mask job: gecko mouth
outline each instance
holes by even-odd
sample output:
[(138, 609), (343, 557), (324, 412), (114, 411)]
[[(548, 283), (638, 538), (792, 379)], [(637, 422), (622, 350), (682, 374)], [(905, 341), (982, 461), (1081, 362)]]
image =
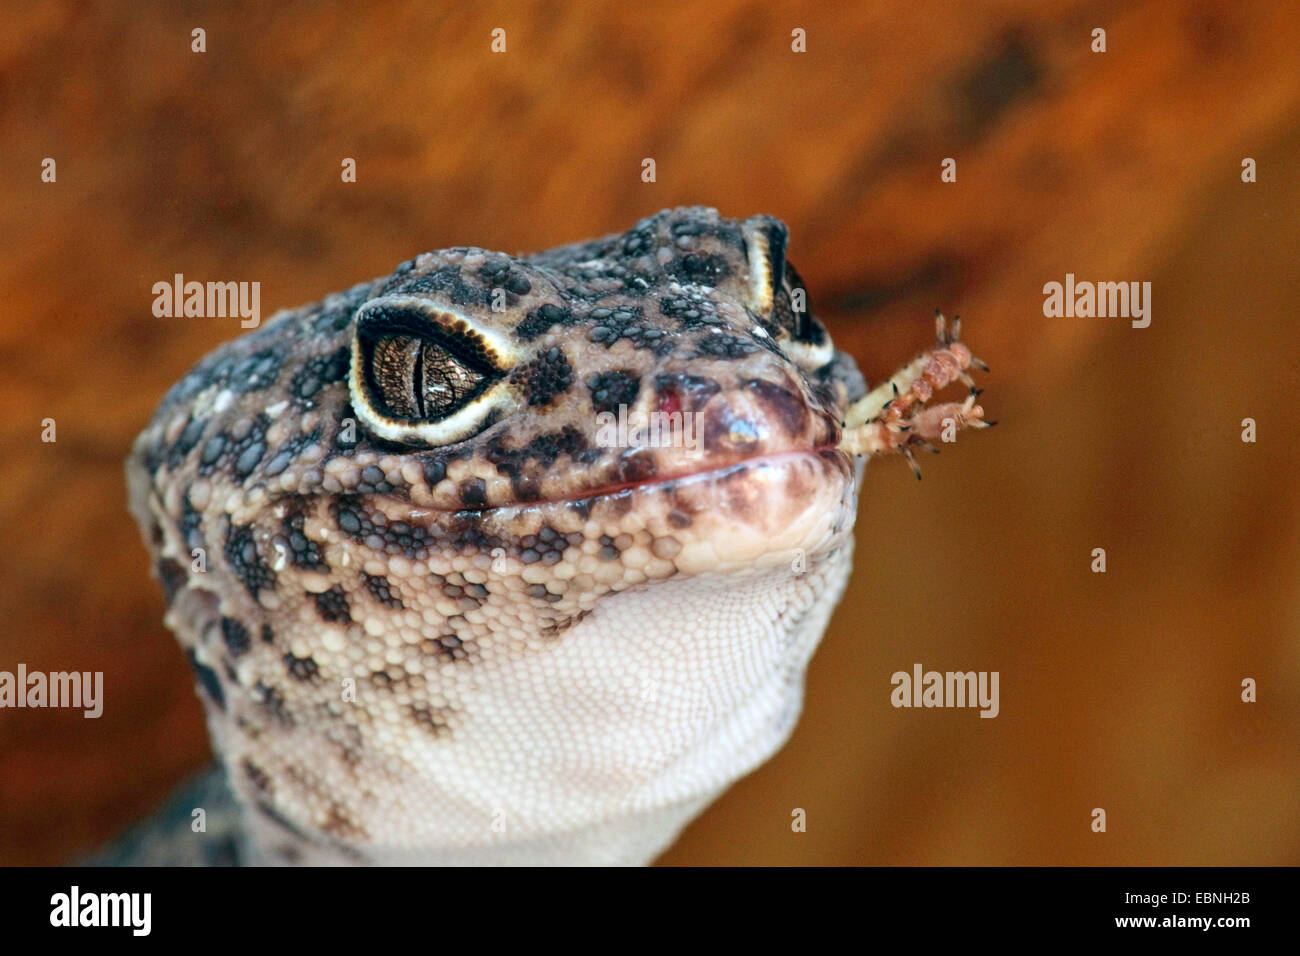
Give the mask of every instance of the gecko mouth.
[(611, 483), (577, 492), (570, 496), (554, 497), (532, 502), (509, 504), (483, 510), (500, 512), (507, 509), (584, 503), (588, 504), (650, 490), (675, 491), (694, 484), (713, 484), (724, 485), (743, 478), (747, 474), (787, 465), (801, 459), (822, 459), (839, 460), (847, 465), (850, 456), (836, 446), (825, 445), (814, 448), (793, 448), (783, 451), (770, 452), (721, 464), (714, 464), (696, 469), (685, 469), (644, 478)]
[(772, 452), (715, 467), (589, 491), (573, 497), (498, 507), (475, 515), (480, 530), (516, 533), (549, 527), (559, 530), (600, 528), (612, 542), (621, 534), (647, 531), (655, 543), (650, 548), (656, 556), (670, 557), (678, 573), (723, 572), (789, 564), (795, 554), (814, 555), (832, 548), (853, 524), (855, 492), (852, 458), (834, 446)]

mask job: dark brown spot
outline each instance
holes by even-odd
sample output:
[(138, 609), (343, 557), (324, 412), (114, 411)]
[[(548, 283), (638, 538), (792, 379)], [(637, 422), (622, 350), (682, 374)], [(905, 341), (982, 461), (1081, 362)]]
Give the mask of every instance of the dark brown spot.
[(798, 436), (804, 434), (809, 422), (809, 412), (806, 404), (800, 396), (786, 387), (763, 380), (750, 380), (744, 384), (747, 390), (757, 395), (768, 413), (770, 423), (778, 425), (788, 436)]
[(617, 413), (621, 406), (631, 407), (635, 404), (640, 390), (640, 378), (626, 370), (618, 369), (599, 374), (588, 380), (588, 387), (591, 393), (592, 403), (597, 412)]
[(251, 525), (236, 525), (232, 524), (228, 533), (223, 551), (224, 557), (232, 572), (241, 582), (252, 597), (256, 599), (262, 589), (273, 589), (275, 585), (276, 575), (259, 553)]
[(643, 483), (655, 477), (658, 470), (657, 464), (653, 450), (648, 448), (636, 448), (624, 452), (611, 464), (610, 484), (632, 484)]
[(698, 338), (696, 344), (696, 356), (702, 358), (720, 358), (730, 360), (739, 359), (759, 351), (760, 346), (752, 340), (727, 333), (705, 334)]
[(318, 613), (325, 621), (333, 623), (351, 623), (349, 602), (342, 585), (337, 584), (325, 591), (312, 595)]
[(481, 479), (476, 478), (467, 480), (460, 485), (460, 493), (463, 506), (467, 508), (479, 508), (485, 506), (487, 501), (485, 482)]
[(571, 325), (574, 320), (572, 313), (567, 309), (547, 302), (530, 312), (516, 328), (516, 337), (523, 341), (529, 341), (543, 335), (555, 325)]
[[(283, 696), (278, 689), (259, 680), (254, 687), (254, 696), (268, 715), (278, 723), (287, 726), (291, 726), (295, 723), (288, 709)], [(314, 660), (311, 664), (314, 668)]]
[(451, 709), (446, 707), (435, 707), (425, 704), (413, 704), (410, 709), (410, 713), (414, 722), (436, 737), (445, 737), (451, 732), (450, 717)]
[(187, 660), (199, 685), (207, 695), (210, 700), (221, 710), (225, 711), (225, 698), (220, 679), (216, 672), (199, 661), (192, 647), (186, 652)]
[(446, 634), (436, 638), (426, 638), (420, 643), (421, 650), (426, 656), (435, 657), (448, 662), (462, 661), (468, 659), (468, 652), (460, 638), (453, 634)]
[(716, 255), (690, 253), (671, 262), (667, 267), (667, 271), (683, 283), (693, 283), (706, 286), (715, 286), (723, 279), (730, 275), (731, 269), (726, 260)]
[(259, 792), (266, 793), (272, 791), (272, 782), (269, 776), (264, 770), (246, 757), (241, 763), (241, 767), (245, 775)]
[(319, 673), (317, 662), (311, 657), (298, 658), (291, 653), (286, 653), (283, 658), (284, 663), (289, 674), (296, 679), (306, 681), (314, 679)]
[(364, 829), (355, 823), (340, 804), (331, 802), (325, 819), (320, 823), (320, 828), (325, 832), (340, 839), (355, 840), (364, 839), (367, 835)]
[(590, 610), (582, 610), (575, 614), (561, 619), (540, 629), (540, 634), (544, 637), (553, 639), (559, 637), (586, 618), (590, 614)]
[(223, 640), (231, 656), (236, 658), (246, 653), (251, 648), (251, 641), (248, 629), (240, 622), (232, 618), (223, 616), (220, 623)]
[(523, 386), (529, 406), (540, 406), (548, 404), (558, 395), (568, 390), (573, 382), (573, 370), (564, 353), (558, 346), (541, 353), (533, 362), (518, 367), (511, 375), (511, 380)]
[(367, 574), (362, 574), (364, 579), (367, 589), (375, 599), (385, 606), (394, 609), (403, 609), (403, 603), (387, 578), (383, 576), (374, 576)]
[(183, 567), (171, 559), (162, 558), (157, 563), (156, 569), (159, 580), (163, 588), (166, 601), (170, 604), (174, 599), (176, 594), (187, 584), (188, 576)]

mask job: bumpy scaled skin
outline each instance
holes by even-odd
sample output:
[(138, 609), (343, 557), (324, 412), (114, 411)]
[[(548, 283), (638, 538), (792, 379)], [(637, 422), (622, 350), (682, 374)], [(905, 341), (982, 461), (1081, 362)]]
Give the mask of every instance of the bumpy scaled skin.
[[(848, 577), (856, 499), (853, 457), (838, 447), (847, 404), (866, 393), (862, 377), (808, 311), (803, 286), (784, 260), (785, 226), (768, 217), (729, 221), (708, 208), (667, 210), (620, 234), (523, 258), (467, 247), (421, 255), (385, 277), (279, 316), (207, 357), (168, 393), (128, 460), (130, 498), (170, 605), (167, 616), (196, 673), (215, 746), (242, 806), (254, 861), (315, 863), (637, 863), (649, 861), (716, 795), (783, 745), (799, 713), (804, 669)], [(603, 447), (597, 414), (618, 411), (693, 415), (700, 447)]]

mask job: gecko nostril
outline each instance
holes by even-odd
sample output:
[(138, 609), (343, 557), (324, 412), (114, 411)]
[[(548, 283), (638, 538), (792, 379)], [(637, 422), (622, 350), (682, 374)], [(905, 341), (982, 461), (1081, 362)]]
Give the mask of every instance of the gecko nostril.
[(672, 415), (679, 412), (682, 406), (681, 399), (677, 391), (672, 388), (663, 389), (659, 394), (658, 407), (658, 411), (664, 414)]
[(660, 411), (672, 412), (680, 410), (700, 412), (708, 401), (721, 390), (719, 383), (711, 378), (680, 372), (658, 374), (654, 381)]

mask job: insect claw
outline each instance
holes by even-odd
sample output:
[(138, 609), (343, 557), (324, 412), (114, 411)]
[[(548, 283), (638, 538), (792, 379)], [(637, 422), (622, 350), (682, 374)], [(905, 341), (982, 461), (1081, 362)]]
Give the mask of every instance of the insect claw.
[(978, 358), (972, 356), (971, 361), (971, 365), (983, 372), (989, 372), (990, 370), (988, 365)]
[(910, 449), (911, 448), (904, 448), (902, 453), (907, 462), (912, 470), (918, 481), (921, 480), (921, 469)]
[(891, 387), (896, 398), (899, 394), (899, 390), (897, 384), (891, 381)]

